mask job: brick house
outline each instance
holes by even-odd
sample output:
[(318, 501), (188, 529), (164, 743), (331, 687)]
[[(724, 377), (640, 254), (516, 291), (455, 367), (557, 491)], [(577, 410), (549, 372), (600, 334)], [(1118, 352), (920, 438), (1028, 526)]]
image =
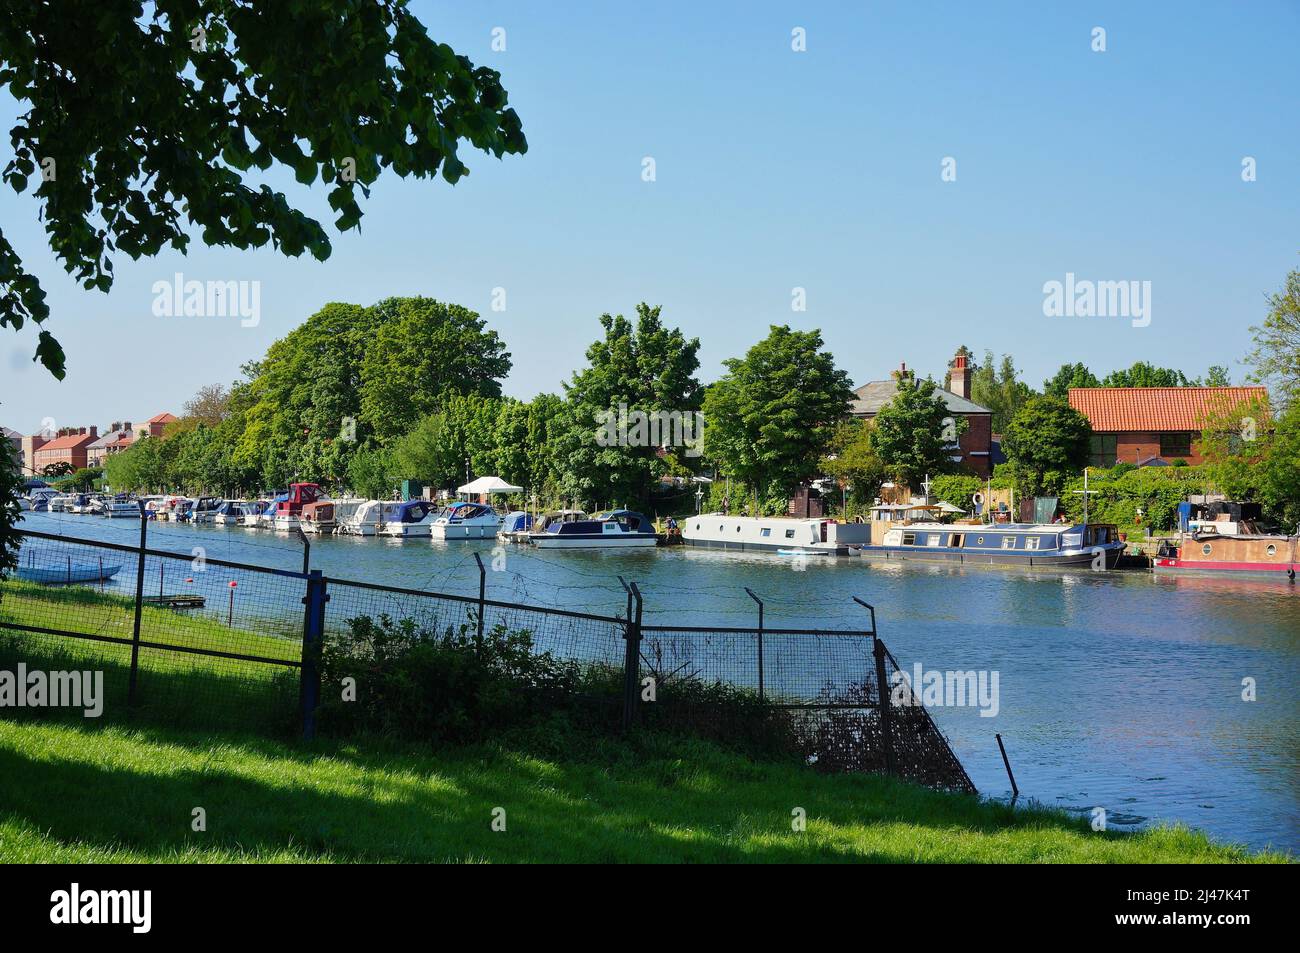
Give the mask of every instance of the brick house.
[(1143, 465), (1165, 465), (1180, 459), (1193, 466), (1203, 462), (1197, 442), (1206, 422), (1253, 402), (1267, 400), (1267, 388), (1252, 386), (1233, 387), (1129, 387), (1071, 388), (1068, 393), (1069, 404), (1088, 418), (1093, 430), (1090, 466), (1109, 467), (1121, 462)]
[(105, 459), (115, 453), (120, 452), (130, 446), (136, 437), (130, 421), (113, 425), (110, 430), (90, 445), (87, 451), (87, 465), (93, 467), (102, 466)]
[(152, 417), (147, 421), (144, 427), (140, 428), (139, 435), (144, 436), (147, 429), (147, 436), (152, 437), (161, 437), (167, 425), (178, 420), (176, 416), (167, 412), (163, 412)]
[(58, 463), (68, 463), (74, 470), (87, 466), (88, 452), (89, 446), (98, 439), (97, 427), (81, 428), (74, 432), (45, 441), (33, 454), (33, 470), (38, 474), (43, 473), (46, 467)]
[[(972, 368), (964, 355), (958, 353), (949, 374), (948, 388), (938, 390), (954, 420), (965, 418), (967, 429), (952, 446), (952, 460), (980, 477), (989, 477), (992, 471), (993, 440), (992, 411), (970, 400)], [(883, 381), (874, 381), (863, 385), (855, 390), (856, 398), (851, 405), (851, 411), (856, 418), (867, 420), (873, 419), (880, 408), (892, 401), (898, 390), (898, 382), (896, 378)], [(900, 368), (899, 375), (910, 374), (904, 363)]]

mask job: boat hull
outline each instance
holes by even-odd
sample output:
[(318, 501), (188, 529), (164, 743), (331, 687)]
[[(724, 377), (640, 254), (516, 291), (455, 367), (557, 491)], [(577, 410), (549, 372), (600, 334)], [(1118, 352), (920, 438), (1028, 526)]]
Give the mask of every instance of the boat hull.
[(384, 525), (377, 531), (377, 535), (392, 538), (427, 538), (430, 534), (431, 526), (426, 523), (392, 523)]
[(967, 550), (957, 551), (941, 548), (866, 546), (859, 549), (859, 555), (866, 559), (903, 562), (942, 562), (970, 565), (1018, 566), (1038, 568), (1093, 568), (1099, 554), (1105, 557), (1097, 569), (1115, 570), (1124, 551), (1123, 546), (1099, 547), (1098, 551), (1088, 551), (1068, 553), (1024, 553), (996, 551), (983, 552)]
[(458, 540), (491, 539), (495, 538), (499, 530), (499, 523), (493, 524), (466, 524), (452, 523), (446, 524), (438, 523), (432, 525), (430, 535), (433, 539), (452, 541)]
[(529, 542), (538, 548), (551, 549), (594, 549), (654, 547), (658, 541), (654, 534), (632, 533), (624, 535), (566, 535), (541, 533), (529, 535)]
[(15, 571), (18, 578), (26, 581), (44, 584), (73, 584), (87, 582), (96, 582), (113, 578), (121, 568), (121, 564), (99, 566), (95, 565), (74, 564), (68, 567), (27, 567), (19, 566)]
[(1153, 571), (1162, 573), (1200, 575), (1209, 575), (1273, 579), (1281, 581), (1294, 581), (1300, 570), (1300, 564), (1290, 564), (1286, 563), (1268, 564), (1253, 562), (1207, 561), (1185, 561), (1175, 557), (1155, 557), (1152, 564)]
[(811, 555), (847, 555), (852, 547), (848, 545), (810, 543), (802, 546), (786, 541), (766, 543), (762, 542), (712, 539), (691, 538), (683, 534), (682, 539), (685, 545), (700, 548), (739, 552), (763, 552), (777, 554), (783, 554), (795, 552)]

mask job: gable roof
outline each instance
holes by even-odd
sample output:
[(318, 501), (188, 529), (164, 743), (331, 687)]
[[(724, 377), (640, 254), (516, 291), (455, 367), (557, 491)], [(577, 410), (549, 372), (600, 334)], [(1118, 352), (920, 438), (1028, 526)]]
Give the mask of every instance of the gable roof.
[[(855, 390), (857, 397), (850, 405), (851, 414), (862, 416), (873, 416), (884, 406), (892, 401), (898, 390), (898, 382), (892, 378), (888, 380), (868, 382)], [(965, 414), (992, 414), (989, 409), (941, 388), (936, 388), (935, 393), (944, 398), (947, 409), (951, 412)]]
[(1095, 432), (1135, 432), (1200, 431), (1207, 419), (1247, 402), (1267, 399), (1267, 389), (1261, 386), (1239, 386), (1235, 387), (1133, 387), (1069, 388), (1068, 403), (1088, 418)]
[(87, 446), (95, 441), (97, 437), (90, 434), (71, 434), (48, 441), (37, 449), (35, 453), (42, 453), (46, 451), (75, 449)]
[(131, 442), (132, 432), (128, 430), (118, 430), (116, 431), (110, 431), (104, 434), (90, 445), (90, 448), (97, 449), (107, 447), (116, 443), (125, 438), (127, 443)]
[(147, 423), (152, 424), (156, 423), (165, 424), (175, 422), (178, 418), (172, 414), (167, 412), (162, 412), (150, 418)]

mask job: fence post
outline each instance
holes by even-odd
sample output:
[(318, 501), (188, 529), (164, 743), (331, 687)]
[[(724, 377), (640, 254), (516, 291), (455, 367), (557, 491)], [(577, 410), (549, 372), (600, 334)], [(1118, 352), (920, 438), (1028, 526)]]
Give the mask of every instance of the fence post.
[(638, 710), (640, 685), (639, 672), (642, 614), (642, 597), (634, 581), (629, 587), (631, 597), (635, 602), (635, 607), (627, 623), (625, 635), (626, 642), (624, 668), (624, 694), (623, 727), (628, 730), (635, 722)]
[(133, 625), (132, 648), (128, 688), (128, 706), (135, 706), (137, 699), (139, 646), (141, 630), (147, 537), (147, 515), (144, 502), (138, 501), (140, 517), (140, 540), (137, 558), (137, 573)]
[(476, 651), (481, 652), (484, 630), (485, 598), (485, 570), (479, 554), (476, 550), (473, 554), (479, 570), (479, 588), (476, 646)]
[(326, 581), (320, 569), (308, 572), (307, 593), (303, 600), (306, 606), (303, 639), (300, 693), (304, 741), (314, 739), (316, 731), (316, 712), (319, 702), (321, 686), (319, 664), (324, 634), (325, 606), (329, 599)]
[(892, 729), (892, 716), (888, 683), (885, 663), (887, 652), (877, 633), (874, 606), (854, 596), (852, 600), (867, 609), (870, 613), (872, 637), (882, 744), (886, 774), (893, 775), (895, 770)]
[(757, 657), (758, 673), (758, 694), (761, 701), (764, 697), (764, 648), (763, 644), (764, 628), (764, 604), (749, 587), (745, 587), (745, 591), (758, 605)]

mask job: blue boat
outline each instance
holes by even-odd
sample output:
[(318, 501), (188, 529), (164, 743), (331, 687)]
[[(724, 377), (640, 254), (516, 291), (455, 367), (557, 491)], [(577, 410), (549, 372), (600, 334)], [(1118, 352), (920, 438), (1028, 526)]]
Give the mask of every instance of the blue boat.
[(525, 511), (512, 511), (503, 517), (497, 537), (503, 541), (512, 542), (527, 542), (534, 525), (533, 515)]
[(552, 521), (540, 532), (529, 534), (529, 543), (542, 548), (618, 548), (655, 546), (658, 542), (658, 536), (651, 521), (642, 514), (624, 509), (598, 515), (589, 519)]
[(888, 528), (881, 543), (860, 547), (860, 556), (885, 560), (923, 560), (978, 564), (1020, 565), (1038, 567), (1080, 567), (1098, 569), (1114, 569), (1126, 546), (1118, 538), (1117, 528), (1110, 524), (999, 524), (949, 524), (925, 522), (910, 522)]

